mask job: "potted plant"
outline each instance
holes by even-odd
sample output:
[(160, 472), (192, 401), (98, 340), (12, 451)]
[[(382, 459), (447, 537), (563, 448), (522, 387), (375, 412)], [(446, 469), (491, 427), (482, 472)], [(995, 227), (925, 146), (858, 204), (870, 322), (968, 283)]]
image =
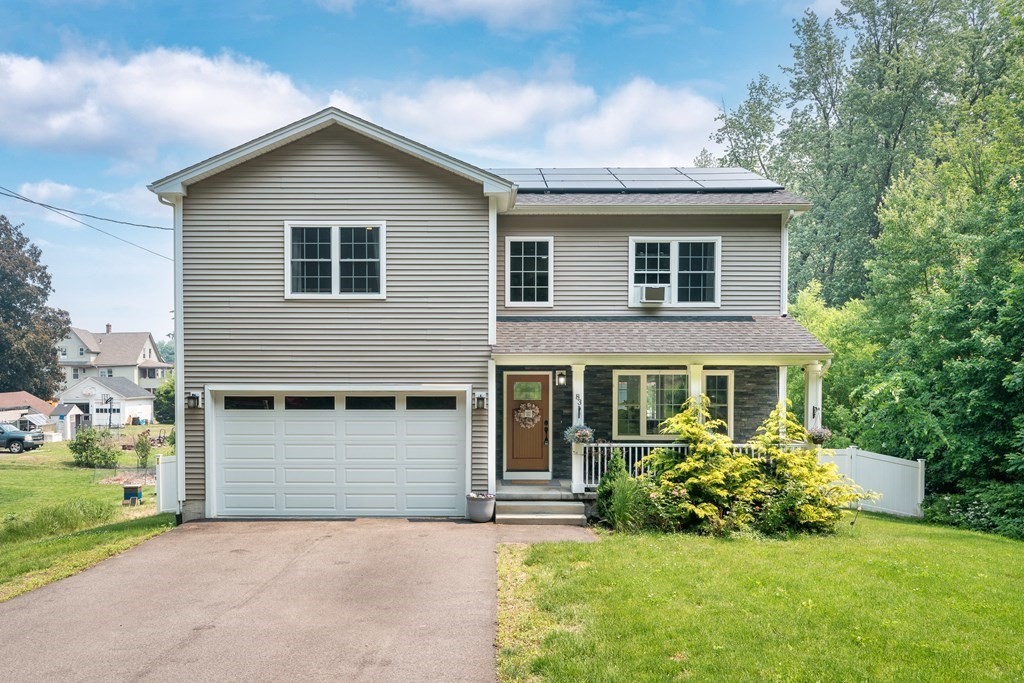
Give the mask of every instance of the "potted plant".
[(490, 522), (494, 516), (495, 502), (495, 494), (472, 492), (467, 495), (467, 510), (470, 520), (474, 522)]
[(808, 437), (811, 443), (817, 445), (821, 445), (828, 441), (833, 435), (830, 429), (823, 427), (818, 427), (808, 430)]
[(564, 431), (563, 435), (566, 442), (572, 444), (586, 444), (594, 441), (594, 430), (585, 425), (580, 424), (570, 426)]

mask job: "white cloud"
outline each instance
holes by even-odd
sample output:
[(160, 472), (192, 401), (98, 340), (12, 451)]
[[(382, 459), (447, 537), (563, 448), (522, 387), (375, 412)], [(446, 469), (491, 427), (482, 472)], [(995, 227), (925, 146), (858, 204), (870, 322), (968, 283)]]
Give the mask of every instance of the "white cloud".
[(688, 165), (702, 147), (708, 146), (708, 137), (715, 129), (714, 117), (719, 110), (710, 100), (686, 87), (675, 88), (658, 84), (646, 78), (636, 78), (603, 99), (597, 110), (581, 118), (561, 122), (551, 128), (546, 137), (546, 151), (552, 156), (576, 164), (609, 165)]
[(477, 20), (484, 22), (489, 28), (505, 30), (534, 31), (552, 30), (562, 25), (573, 15), (573, 11), (578, 4), (577, 0), (402, 0), (405, 7), (428, 18), (446, 21)]
[(152, 157), (161, 143), (182, 142), (220, 148), (239, 143), (311, 113), (317, 106), (285, 76), (249, 59), (226, 54), (211, 58), (194, 51), (159, 48), (121, 59), (100, 53), (67, 52), (50, 61), (13, 54), (0, 54), (0, 121), (0, 141), (10, 144), (112, 154), (121, 157)]

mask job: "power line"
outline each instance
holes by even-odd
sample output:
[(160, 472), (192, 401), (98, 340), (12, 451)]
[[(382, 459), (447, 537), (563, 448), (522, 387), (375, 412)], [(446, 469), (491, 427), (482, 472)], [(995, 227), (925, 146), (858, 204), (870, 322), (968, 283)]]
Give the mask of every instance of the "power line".
[(69, 214), (72, 214), (106, 222), (129, 226), (166, 231), (173, 231), (173, 228), (125, 221), (99, 216), (55, 206), (26, 197), (4, 187), (0, 185), (0, 195), (6, 196), (33, 204), (45, 208)]
[(104, 230), (79, 219), (74, 216), (59, 209), (31, 200), (1, 186), (0, 187), (0, 195), (6, 196), (36, 204), (63, 217), (76, 222), (84, 226), (122, 242), (142, 250), (173, 263), (173, 259), (141, 245)]

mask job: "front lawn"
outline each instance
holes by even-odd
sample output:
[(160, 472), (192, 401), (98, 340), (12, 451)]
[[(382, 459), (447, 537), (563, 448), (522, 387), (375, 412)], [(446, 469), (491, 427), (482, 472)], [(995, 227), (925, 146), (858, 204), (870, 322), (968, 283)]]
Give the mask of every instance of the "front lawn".
[(502, 546), (499, 557), (499, 675), (502, 681), (923, 681), (1024, 680), (1024, 599), (1024, 542), (862, 513), (854, 528), (844, 522), (838, 536), (767, 540), (749, 537), (725, 539), (677, 535), (607, 535), (599, 543)]
[[(94, 470), (75, 467), (67, 443), (47, 443), (42, 448), (15, 455), (0, 451), (0, 601), (81, 570), (173, 526), (174, 515), (156, 515), (155, 486), (144, 486), (142, 507), (122, 507), (122, 485), (102, 482), (115, 473), (111, 470)], [(124, 451), (119, 458), (121, 467), (135, 467), (136, 461), (134, 451)], [(150, 467), (155, 465), (156, 455), (172, 452), (172, 446), (153, 448)], [(128, 426), (122, 431), (132, 437), (144, 428)]]

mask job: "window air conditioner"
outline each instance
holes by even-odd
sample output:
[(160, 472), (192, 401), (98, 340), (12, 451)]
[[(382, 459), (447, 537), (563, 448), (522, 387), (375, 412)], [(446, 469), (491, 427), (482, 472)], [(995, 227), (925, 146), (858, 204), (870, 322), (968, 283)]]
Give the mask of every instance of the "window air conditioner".
[(661, 304), (667, 302), (669, 285), (642, 285), (640, 296), (641, 303), (656, 303)]

